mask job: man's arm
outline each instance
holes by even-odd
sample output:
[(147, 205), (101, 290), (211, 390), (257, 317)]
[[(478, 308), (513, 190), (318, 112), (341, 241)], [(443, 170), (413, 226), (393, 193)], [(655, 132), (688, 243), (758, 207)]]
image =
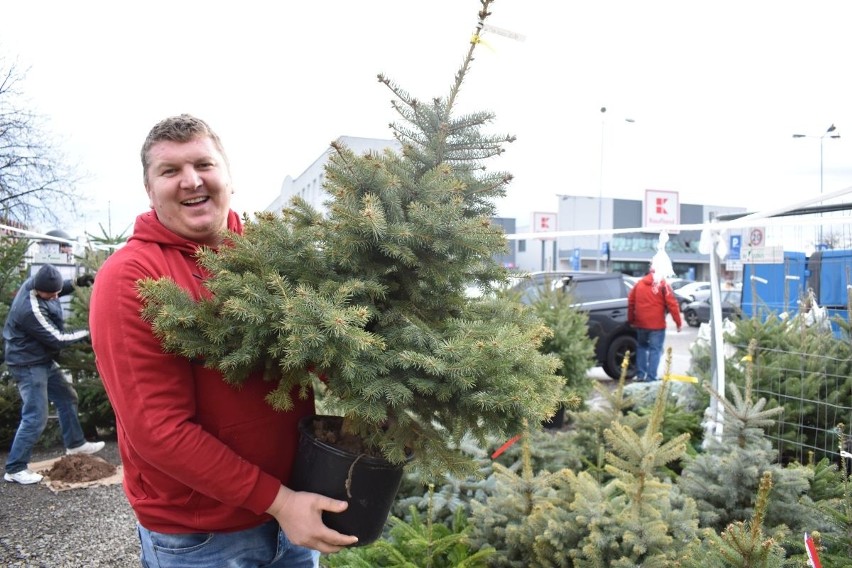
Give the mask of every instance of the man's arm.
[(47, 309), (43, 307), (39, 301), (37, 293), (33, 289), (26, 300), (27, 311), (22, 320), (22, 326), (28, 336), (41, 343), (52, 350), (57, 351), (62, 348), (85, 339), (89, 334), (88, 330), (80, 330), (72, 332), (66, 332), (55, 325), (48, 315)]
[(94, 275), (87, 273), (77, 277), (76, 279), (67, 279), (63, 281), (63, 286), (59, 293), (60, 297), (68, 295), (74, 292), (76, 287), (90, 287), (94, 281)]

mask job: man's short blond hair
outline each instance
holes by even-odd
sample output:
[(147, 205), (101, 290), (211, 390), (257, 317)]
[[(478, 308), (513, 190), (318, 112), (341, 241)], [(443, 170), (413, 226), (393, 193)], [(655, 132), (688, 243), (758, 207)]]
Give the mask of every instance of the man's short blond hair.
[(147, 188), (147, 171), (150, 164), (149, 153), (152, 147), (157, 143), (162, 141), (187, 142), (199, 138), (209, 137), (225, 160), (225, 164), (229, 169), (229, 162), (220, 138), (205, 121), (189, 114), (182, 114), (163, 119), (152, 128), (148, 134), (141, 149), (141, 158), (143, 169), (143, 180)]

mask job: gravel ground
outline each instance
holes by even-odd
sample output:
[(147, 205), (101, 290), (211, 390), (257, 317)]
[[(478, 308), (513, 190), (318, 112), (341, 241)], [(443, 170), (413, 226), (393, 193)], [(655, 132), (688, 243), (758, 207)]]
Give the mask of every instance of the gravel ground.
[[(25, 486), (0, 480), (0, 566), (11, 568), (139, 568), (139, 545), (136, 533), (136, 521), (120, 484), (67, 490), (55, 493), (43, 484)], [(115, 465), (121, 464), (115, 441), (106, 441), (106, 447), (96, 455)], [(62, 456), (62, 449), (49, 452), (34, 453), (32, 461), (37, 462)], [(6, 453), (1, 453), (0, 458), (5, 463)]]

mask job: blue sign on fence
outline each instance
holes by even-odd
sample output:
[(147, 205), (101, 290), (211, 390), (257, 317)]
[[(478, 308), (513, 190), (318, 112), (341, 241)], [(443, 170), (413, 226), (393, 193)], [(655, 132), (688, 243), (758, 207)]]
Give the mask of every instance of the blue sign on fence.
[(730, 238), (729, 248), (728, 259), (733, 260), (739, 260), (741, 257), (741, 249), (742, 239), (741, 235), (731, 235)]

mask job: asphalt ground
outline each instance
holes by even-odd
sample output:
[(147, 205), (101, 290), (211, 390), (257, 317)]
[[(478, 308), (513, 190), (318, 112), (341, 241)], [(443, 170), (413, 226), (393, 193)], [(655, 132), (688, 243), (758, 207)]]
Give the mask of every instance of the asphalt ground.
[[(0, 566), (11, 568), (139, 568), (139, 546), (136, 534), (136, 521), (120, 484), (104, 485), (55, 492), (43, 483), (31, 485), (21, 485), (0, 480)], [(106, 447), (96, 455), (115, 465), (120, 464), (116, 442), (105, 440)], [(32, 463), (63, 456), (62, 448), (51, 451), (34, 452)], [(4, 464), (7, 451), (0, 455)]]

